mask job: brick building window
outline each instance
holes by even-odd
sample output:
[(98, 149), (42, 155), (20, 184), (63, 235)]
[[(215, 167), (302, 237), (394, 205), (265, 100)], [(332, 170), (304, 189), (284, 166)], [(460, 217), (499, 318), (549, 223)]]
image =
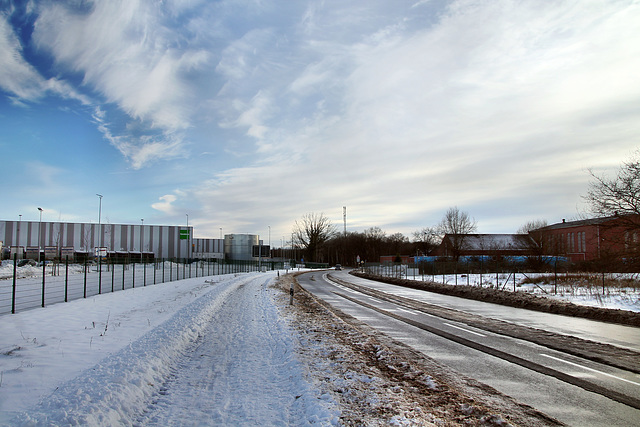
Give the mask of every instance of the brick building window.
[(578, 232), (577, 234), (578, 252), (583, 253), (587, 252), (586, 251), (586, 232)]

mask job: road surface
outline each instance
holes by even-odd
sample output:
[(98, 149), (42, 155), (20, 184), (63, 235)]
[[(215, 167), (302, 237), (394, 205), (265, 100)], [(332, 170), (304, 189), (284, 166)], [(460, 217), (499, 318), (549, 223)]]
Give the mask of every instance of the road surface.
[[(333, 306), (467, 376), (482, 382), (569, 425), (592, 425), (625, 426), (640, 425), (640, 374), (622, 368), (600, 363), (575, 355), (580, 353), (580, 347), (570, 354), (565, 349), (541, 345), (532, 340), (518, 339), (483, 328), (495, 320), (512, 324), (514, 329), (523, 324), (565, 336), (572, 336), (572, 346), (584, 339), (617, 346), (622, 349), (636, 349), (640, 340), (636, 340), (638, 329), (505, 307), (420, 291), (354, 277), (344, 272), (308, 272), (298, 277), (300, 285)], [(444, 318), (428, 306), (448, 307), (448, 316)], [(465, 313), (458, 322), (452, 308)]]

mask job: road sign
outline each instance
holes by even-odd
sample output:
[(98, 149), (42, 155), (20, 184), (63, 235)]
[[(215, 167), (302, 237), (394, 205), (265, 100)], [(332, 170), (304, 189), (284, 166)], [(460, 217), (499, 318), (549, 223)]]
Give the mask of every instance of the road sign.
[(179, 231), (180, 235), (180, 240), (188, 240), (190, 236), (190, 230), (188, 229), (182, 229)]

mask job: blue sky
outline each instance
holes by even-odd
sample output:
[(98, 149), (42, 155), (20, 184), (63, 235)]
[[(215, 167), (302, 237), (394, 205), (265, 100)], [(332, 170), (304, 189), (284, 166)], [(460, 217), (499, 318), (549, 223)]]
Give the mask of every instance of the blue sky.
[(277, 247), (296, 221), (309, 212), (323, 212), (342, 230), (342, 206), (347, 206), (347, 229), (360, 231), (373, 226), (405, 234), (438, 223), (449, 206), (458, 206), (477, 220), (480, 233), (509, 233), (533, 218), (556, 222), (585, 210), (582, 199), (590, 179), (586, 169), (609, 175), (637, 149), (640, 135), (640, 2), (616, 0), (374, 1), (213, 1), (185, 0), (39, 1), (17, 2), (0, 0), (0, 145), (3, 161), (0, 219), (38, 220), (37, 206), (44, 208), (43, 221), (98, 222), (98, 193), (102, 195), (102, 221), (112, 223), (185, 224), (187, 215), (197, 237), (219, 237), (219, 232), (259, 234)]

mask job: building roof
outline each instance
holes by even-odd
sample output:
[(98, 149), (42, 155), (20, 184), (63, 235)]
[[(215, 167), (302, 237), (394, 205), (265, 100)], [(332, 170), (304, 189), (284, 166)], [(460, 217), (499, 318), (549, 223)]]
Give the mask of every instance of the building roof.
[(530, 236), (526, 234), (475, 234), (455, 235), (447, 234), (443, 239), (451, 239), (458, 235), (464, 239), (463, 250), (470, 250), (485, 251), (490, 250), (530, 250), (534, 246), (534, 242)]
[(567, 221), (563, 220), (562, 222), (554, 224), (534, 230), (532, 230), (533, 232), (540, 231), (544, 231), (574, 227), (594, 225), (599, 225), (608, 222), (620, 217), (616, 216), (610, 216), (608, 217), (603, 217), (572, 221)]

